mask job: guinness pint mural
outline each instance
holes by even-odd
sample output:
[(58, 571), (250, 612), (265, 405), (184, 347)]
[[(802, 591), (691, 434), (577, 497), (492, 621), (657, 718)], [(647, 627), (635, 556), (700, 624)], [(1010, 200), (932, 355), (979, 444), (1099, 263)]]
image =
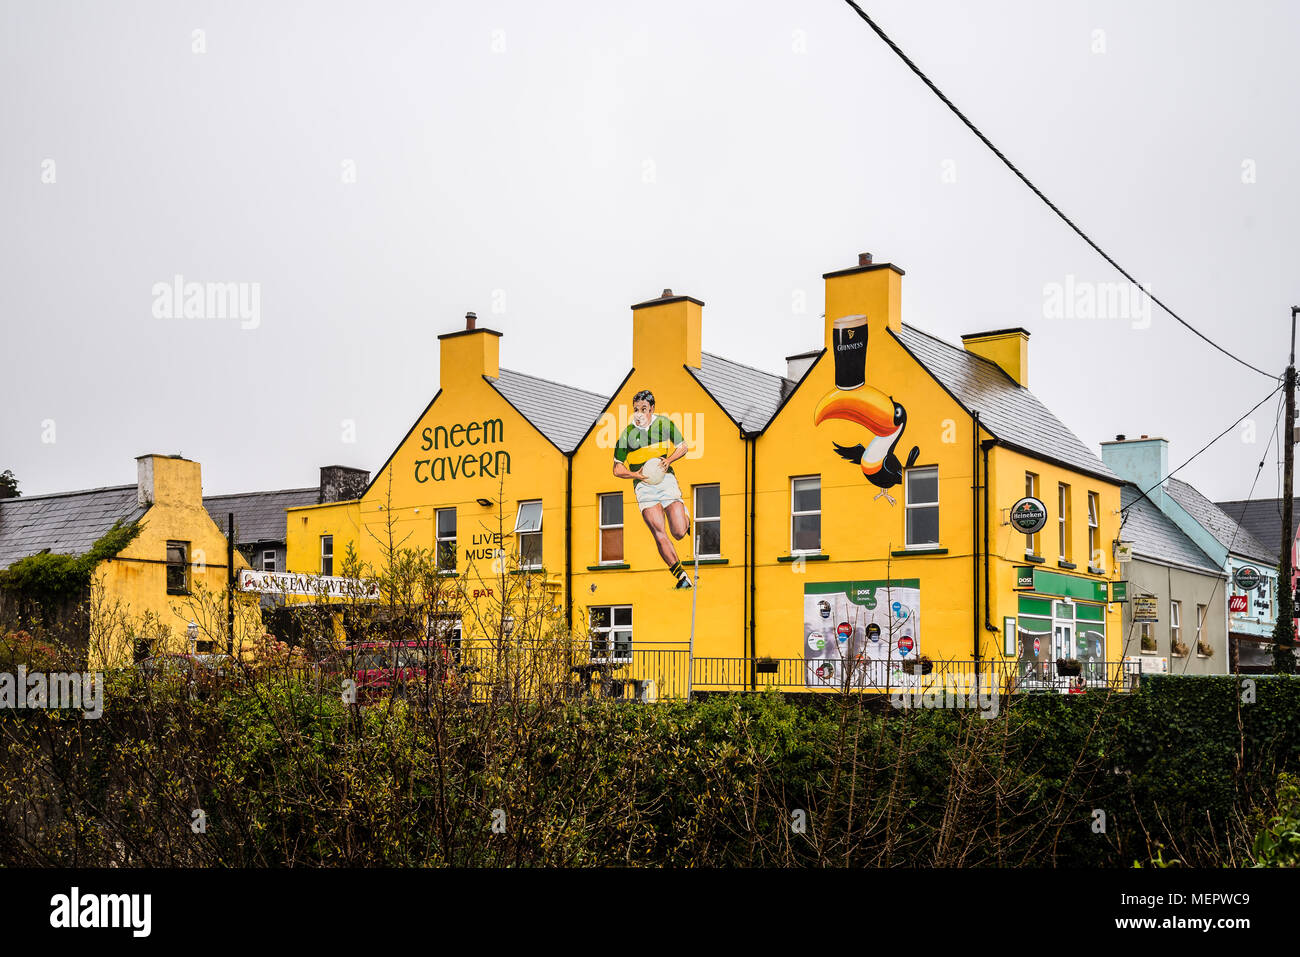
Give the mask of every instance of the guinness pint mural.
[(807, 583), (804, 587), (804, 646), (806, 687), (841, 687), (849, 668), (853, 687), (878, 687), (900, 685), (907, 673), (902, 669), (905, 662), (916, 660), (921, 654), (919, 622), (920, 600), (919, 579)]
[(835, 319), (832, 328), (836, 388), (821, 399), (814, 413), (814, 425), (833, 419), (851, 422), (865, 429), (864, 441), (852, 446), (831, 442), (837, 454), (860, 467), (865, 479), (879, 489), (873, 500), (883, 497), (892, 505), (896, 502), (889, 490), (902, 482), (904, 469), (914, 464), (920, 449), (913, 445), (904, 464), (895, 454), (906, 426), (907, 414), (904, 406), (882, 391), (865, 382), (868, 336), (867, 316), (851, 315)]

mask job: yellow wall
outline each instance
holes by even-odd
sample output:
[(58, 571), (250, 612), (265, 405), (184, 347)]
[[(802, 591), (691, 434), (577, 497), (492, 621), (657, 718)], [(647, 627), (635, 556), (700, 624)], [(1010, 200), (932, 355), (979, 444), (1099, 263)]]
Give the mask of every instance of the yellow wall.
[[(631, 480), (615, 478), (612, 471), (616, 441), (631, 419), (634, 394), (647, 388), (656, 396), (655, 412), (676, 421), (689, 446), (687, 455), (672, 464), (688, 512), (694, 517), (693, 486), (718, 483), (720, 495), (721, 562), (700, 564), (695, 627), (696, 655), (735, 657), (744, 656), (745, 566), (745, 446), (738, 427), (685, 366), (699, 370), (702, 305), (683, 296), (633, 307), (633, 369), (573, 458), (574, 628), (582, 631), (591, 605), (633, 605), (633, 643), (636, 650), (686, 649), (691, 635), (692, 590), (677, 588), (640, 513)], [(624, 569), (592, 568), (600, 563), (598, 495), (622, 492), (624, 529)], [(693, 574), (694, 523), (690, 531), (674, 545), (680, 559)]]
[[(151, 505), (143, 515), (140, 534), (114, 558), (99, 565), (93, 574), (98, 597), (90, 651), (90, 668), (119, 667), (132, 663), (133, 640), (146, 616), (151, 616), (165, 632), (154, 653), (180, 653), (188, 651), (186, 628), (192, 619), (200, 624), (200, 640), (215, 640), (215, 651), (226, 652), (225, 590), (227, 582), (227, 540), (203, 506), (199, 463), (170, 456), (149, 455), (138, 460)], [(190, 542), (190, 596), (168, 595), (166, 584), (168, 540)], [(260, 635), (260, 615), (255, 601), (241, 596), (237, 600), (236, 638), (243, 639)], [(235, 551), (236, 570), (248, 567), (247, 562)]]
[[(390, 541), (397, 548), (434, 550), (437, 509), (457, 509), (457, 571), (470, 576), (469, 595), (476, 589), (501, 591), (492, 565), (495, 551), (516, 552), (514, 529), (520, 501), (543, 501), (542, 558), (546, 580), (555, 584), (556, 603), (563, 603), (566, 456), (483, 378), (498, 375), (499, 334), (487, 329), (441, 336), (441, 389), (358, 501), (289, 509), (287, 523), (287, 568), (296, 572), (320, 573), (320, 536), (333, 535), (334, 575), (340, 575), (349, 542), (371, 568), (383, 567)], [(476, 637), (472, 622), (463, 623), (465, 640)], [(491, 501), (489, 507), (478, 504), (479, 497)]]

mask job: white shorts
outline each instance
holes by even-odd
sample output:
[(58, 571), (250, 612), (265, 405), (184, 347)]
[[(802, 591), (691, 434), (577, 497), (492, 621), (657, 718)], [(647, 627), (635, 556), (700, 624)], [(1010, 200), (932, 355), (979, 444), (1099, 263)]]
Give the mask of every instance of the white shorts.
[(657, 486), (643, 480), (635, 484), (634, 489), (640, 510), (644, 510), (656, 504), (666, 507), (675, 502), (682, 502), (682, 495), (675, 474), (668, 471), (661, 482)]

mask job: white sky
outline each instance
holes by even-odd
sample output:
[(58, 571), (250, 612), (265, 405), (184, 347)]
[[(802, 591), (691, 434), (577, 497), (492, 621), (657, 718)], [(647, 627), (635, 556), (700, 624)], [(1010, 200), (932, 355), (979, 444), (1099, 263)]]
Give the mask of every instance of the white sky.
[[(819, 346), (823, 272), (855, 264), (861, 250), (904, 267), (904, 320), (956, 343), (962, 333), (1022, 324), (1031, 331), (1030, 386), (1086, 443), (1149, 432), (1171, 439), (1170, 462), (1179, 464), (1273, 388), (1156, 312), (1147, 330), (1120, 319), (1045, 319), (1044, 285), (1120, 279), (1033, 197), (839, 0), (811, 2), (507, 3), (85, 3), (0, 1), (0, 300), (6, 359), (0, 379), (0, 468), (13, 468), (27, 494), (134, 482), (134, 455), (176, 451), (203, 463), (206, 493), (314, 485), (322, 463), (378, 468), (438, 387), (437, 334), (461, 328), (466, 309), (503, 334), (502, 365), (603, 392), (615, 388), (630, 361), (630, 306), (668, 288), (705, 300), (704, 349), (779, 373), (784, 355)], [(1300, 5), (1281, 2), (881, 2), (864, 6), (954, 101), (1083, 228), (1199, 329), (1269, 371), (1285, 367), (1290, 305), (1300, 303), (1298, 215)], [(154, 318), (152, 286), (179, 274), (188, 280), (260, 283), (261, 323)], [(1278, 409), (1274, 400), (1257, 413), (1255, 445), (1233, 433), (1180, 474), (1215, 499), (1247, 497)], [(1274, 445), (1254, 496), (1276, 495), (1278, 451)], [(342, 183), (343, 161), (355, 161), (356, 183)], [(203, 29), (206, 53), (193, 53), (193, 30)]]

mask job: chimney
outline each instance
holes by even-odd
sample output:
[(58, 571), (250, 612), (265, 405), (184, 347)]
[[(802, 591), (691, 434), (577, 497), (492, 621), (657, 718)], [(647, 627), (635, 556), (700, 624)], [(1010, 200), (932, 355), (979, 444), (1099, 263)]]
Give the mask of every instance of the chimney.
[(465, 385), (484, 376), (495, 379), (499, 374), (499, 341), (502, 333), (490, 329), (477, 327), (477, 318), (475, 312), (466, 312), (464, 330), (438, 336), (440, 347), (440, 385), (444, 389)]
[(633, 305), (633, 339), (632, 362), (634, 368), (645, 372), (658, 368), (679, 368), (684, 365), (699, 369), (701, 365), (701, 338), (703, 302), (688, 296), (674, 294), (671, 289), (665, 289), (659, 298)]
[(817, 359), (820, 354), (820, 349), (810, 351), (786, 357), (787, 367), (786, 378), (798, 382)]
[(177, 455), (147, 454), (137, 457), (137, 503), (142, 506), (150, 504), (160, 505), (201, 506), (202, 497), (200, 464)]
[(885, 335), (886, 330), (899, 331), (901, 327), (901, 281), (904, 271), (890, 263), (875, 263), (871, 253), (860, 253), (857, 266), (824, 274), (826, 303), (824, 337), (825, 348), (834, 354), (837, 327), (842, 339), (857, 338), (864, 318), (868, 338)]
[(1027, 330), (1018, 327), (965, 335), (961, 337), (966, 350), (999, 366), (1020, 386), (1028, 388), (1028, 341), (1030, 334)]
[(335, 465), (321, 467), (318, 500), (321, 504), (359, 499), (369, 484), (370, 473), (366, 470)]
[(1139, 439), (1127, 440), (1121, 434), (1114, 441), (1101, 443), (1102, 459), (1104, 464), (1121, 478), (1137, 486), (1159, 507), (1164, 508), (1164, 481), (1169, 472), (1168, 459), (1168, 442), (1165, 438), (1143, 436)]

